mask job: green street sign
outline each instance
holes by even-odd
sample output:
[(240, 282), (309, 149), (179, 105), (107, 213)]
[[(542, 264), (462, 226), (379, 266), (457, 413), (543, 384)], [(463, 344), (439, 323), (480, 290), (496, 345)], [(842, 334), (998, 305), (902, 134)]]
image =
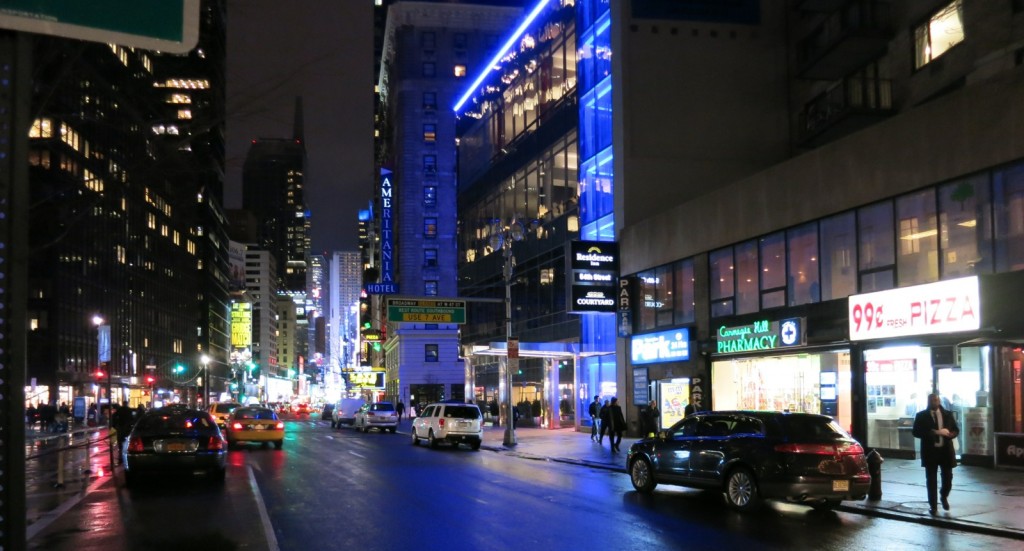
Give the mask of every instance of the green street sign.
[(139, 48), (174, 53), (187, 53), (197, 44), (199, 31), (199, 0), (91, 0), (87, 2), (44, 0), (1, 0), (0, 5), (0, 27), (8, 29), (104, 43), (110, 43)]
[(388, 304), (388, 321), (393, 322), (446, 323), (465, 324), (465, 301), (412, 299), (389, 299)]

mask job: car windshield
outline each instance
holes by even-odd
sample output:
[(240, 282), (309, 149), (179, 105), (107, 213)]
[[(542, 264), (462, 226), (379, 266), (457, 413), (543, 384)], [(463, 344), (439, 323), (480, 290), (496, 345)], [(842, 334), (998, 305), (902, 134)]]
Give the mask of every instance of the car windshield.
[(272, 410), (260, 408), (238, 408), (233, 413), (235, 419), (277, 420), (277, 415)]
[(161, 431), (182, 430), (197, 428), (211, 428), (212, 424), (207, 414), (202, 414), (191, 412), (162, 413), (158, 412), (147, 415), (142, 418), (136, 426), (136, 430), (141, 430), (155, 432)]
[(214, 413), (229, 413), (242, 405), (235, 403), (220, 403), (214, 405)]
[(447, 406), (445, 409), (444, 416), (448, 418), (476, 419), (480, 417), (480, 413), (478, 408), (471, 406)]
[(370, 404), (369, 410), (374, 411), (393, 411), (394, 407), (390, 403), (382, 402), (378, 403)]
[(790, 440), (806, 440), (810, 441), (847, 439), (851, 436), (835, 421), (827, 417), (805, 416), (785, 416), (781, 419)]

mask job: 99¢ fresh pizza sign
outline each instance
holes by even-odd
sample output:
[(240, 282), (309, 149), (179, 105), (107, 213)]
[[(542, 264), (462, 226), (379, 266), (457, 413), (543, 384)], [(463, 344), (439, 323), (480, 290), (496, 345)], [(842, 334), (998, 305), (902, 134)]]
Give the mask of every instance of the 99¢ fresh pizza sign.
[(959, 279), (853, 296), (849, 298), (849, 331), (850, 341), (977, 330), (980, 326), (980, 295), (978, 277), (968, 277)]

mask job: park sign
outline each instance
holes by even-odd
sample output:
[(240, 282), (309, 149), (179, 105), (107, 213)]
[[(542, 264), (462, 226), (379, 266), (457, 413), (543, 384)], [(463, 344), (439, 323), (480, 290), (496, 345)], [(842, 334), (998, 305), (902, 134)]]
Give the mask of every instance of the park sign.
[(462, 300), (403, 299), (389, 298), (387, 303), (388, 317), (388, 322), (446, 323), (464, 324), (466, 302)]
[(110, 43), (144, 49), (181, 54), (190, 52), (199, 40), (199, 0), (112, 0), (66, 1), (38, 0), (2, 0), (0, 4), (0, 28), (103, 43)]

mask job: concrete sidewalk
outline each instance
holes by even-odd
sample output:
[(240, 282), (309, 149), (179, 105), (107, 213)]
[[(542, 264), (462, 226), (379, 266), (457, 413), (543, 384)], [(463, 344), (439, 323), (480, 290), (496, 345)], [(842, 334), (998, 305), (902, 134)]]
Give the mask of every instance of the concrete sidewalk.
[[(1024, 540), (1024, 472), (958, 465), (954, 470), (953, 489), (949, 497), (951, 511), (940, 510), (936, 516), (929, 514), (924, 470), (918, 460), (886, 459), (882, 466), (882, 500), (846, 501), (839, 510), (847, 512), (906, 521), (952, 529)], [(483, 449), (508, 453), (526, 458), (547, 460), (611, 470), (625, 473), (626, 450), (637, 438), (624, 438), (621, 452), (611, 452), (607, 439), (602, 446), (590, 440), (590, 433), (564, 429), (520, 428), (516, 430), (517, 445), (510, 449), (503, 445), (504, 427), (493, 427), (488, 425), (485, 429)]]

